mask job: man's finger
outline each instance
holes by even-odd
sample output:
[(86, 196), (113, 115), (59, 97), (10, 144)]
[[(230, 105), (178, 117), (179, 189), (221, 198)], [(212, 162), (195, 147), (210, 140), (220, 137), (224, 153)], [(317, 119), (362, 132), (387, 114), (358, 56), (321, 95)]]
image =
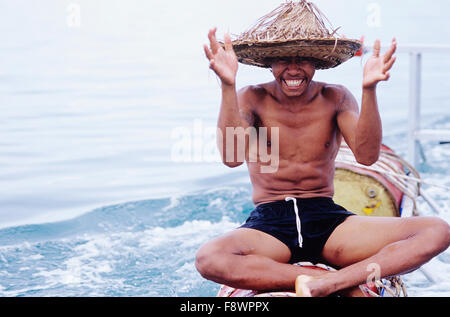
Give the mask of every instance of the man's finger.
[(217, 28), (213, 28), (213, 29), (209, 31), (208, 37), (210, 41), (210, 46), (213, 54), (217, 53), (218, 50), (220, 45), (219, 44), (216, 39), (215, 33), (216, 33)]
[(386, 64), (384, 67), (384, 72), (385, 72), (389, 71), (392, 67), (396, 60), (396, 57), (392, 57)]
[(384, 62), (387, 63), (392, 57), (395, 52), (396, 52), (397, 46), (395, 38), (392, 41), (391, 47), (390, 48), (384, 55)]
[(377, 39), (375, 42), (373, 49), (373, 56), (375, 57), (379, 57), (380, 55), (380, 51), (381, 47), (380, 40)]
[(233, 49), (231, 38), (229, 34), (230, 33), (225, 33), (224, 37), (225, 45), (225, 50), (229, 51)]
[(204, 48), (205, 54), (209, 61), (210, 60), (214, 57), (213, 56), (208, 46), (206, 45), (204, 45)]

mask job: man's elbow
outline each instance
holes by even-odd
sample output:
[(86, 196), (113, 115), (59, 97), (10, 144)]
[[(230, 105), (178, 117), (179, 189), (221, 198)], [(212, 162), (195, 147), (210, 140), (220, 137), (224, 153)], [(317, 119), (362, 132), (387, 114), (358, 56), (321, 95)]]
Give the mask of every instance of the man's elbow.
[(223, 164), (228, 167), (231, 168), (236, 168), (242, 165), (244, 163), (242, 162), (228, 162), (224, 160), (223, 159)]
[(241, 166), (244, 162), (242, 157), (230, 156), (226, 155), (226, 154), (224, 151), (222, 154), (221, 152), (221, 157), (222, 163), (226, 166), (230, 168), (235, 168)]
[(370, 166), (374, 164), (378, 161), (379, 157), (379, 152), (378, 154), (370, 155), (363, 155), (357, 156), (355, 157), (357, 162), (362, 165), (366, 166)]

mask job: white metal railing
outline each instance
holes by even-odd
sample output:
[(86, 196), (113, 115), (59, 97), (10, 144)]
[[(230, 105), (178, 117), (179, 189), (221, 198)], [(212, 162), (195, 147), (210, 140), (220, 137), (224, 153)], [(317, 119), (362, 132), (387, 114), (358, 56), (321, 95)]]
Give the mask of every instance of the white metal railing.
[[(422, 74), (422, 54), (450, 54), (450, 45), (428, 45), (418, 44), (416, 45), (402, 45), (397, 47), (397, 53), (408, 53), (410, 56), (410, 68), (409, 91), (409, 113), (408, 136), (408, 153), (407, 160), (416, 168), (418, 167), (422, 153), (420, 142), (426, 140), (431, 141), (450, 142), (450, 130), (439, 130), (421, 129), (420, 126), (421, 102)], [(388, 49), (388, 46), (383, 46), (382, 50)], [(372, 52), (373, 47), (366, 47)]]
[(410, 107), (409, 111), (408, 144), (408, 160), (413, 166), (417, 168), (420, 161), (421, 149), (420, 140), (446, 141), (450, 140), (450, 130), (421, 130), (420, 126), (422, 73), (422, 54), (450, 53), (450, 45), (415, 45), (413, 46), (406, 46), (398, 52), (407, 51), (410, 55), (410, 88), (409, 99)]

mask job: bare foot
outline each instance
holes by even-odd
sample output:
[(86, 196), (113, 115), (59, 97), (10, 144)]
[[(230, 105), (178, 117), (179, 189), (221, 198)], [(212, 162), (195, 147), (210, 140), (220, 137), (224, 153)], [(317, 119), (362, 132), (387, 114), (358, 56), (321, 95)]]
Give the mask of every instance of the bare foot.
[(301, 275), (297, 277), (295, 285), (296, 293), (297, 297), (312, 297), (311, 288), (310, 289), (309, 284), (313, 279), (311, 276)]
[[(295, 285), (296, 291), (296, 295), (299, 297), (324, 297), (331, 294), (336, 291), (331, 289), (330, 283), (327, 283), (327, 278), (331, 276), (327, 274), (319, 276), (314, 276), (301, 275), (297, 277)], [(337, 294), (344, 297), (364, 297), (364, 295), (358, 287), (359, 286), (339, 291)]]

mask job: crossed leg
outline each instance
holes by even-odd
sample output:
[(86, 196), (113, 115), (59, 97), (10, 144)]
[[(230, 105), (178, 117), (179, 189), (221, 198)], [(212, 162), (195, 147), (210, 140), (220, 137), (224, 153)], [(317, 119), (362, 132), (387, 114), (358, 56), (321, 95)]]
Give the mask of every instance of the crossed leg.
[(294, 266), (288, 263), (291, 257), (291, 253), (288, 247), (277, 239), (263, 232), (251, 229), (244, 228), (240, 228), (207, 243), (201, 247), (197, 253), (196, 260), (196, 265), (197, 269), (204, 278), (208, 279), (220, 284), (225, 284), (228, 286), (242, 289), (265, 290), (271, 290), (294, 289), (297, 276), (303, 274), (311, 276), (317, 275), (317, 271), (315, 270)]
[(344, 268), (336, 272), (329, 274), (324, 278), (309, 277), (300, 279), (300, 292), (307, 296), (324, 296), (348, 287), (365, 283), (369, 277), (382, 278), (407, 273), (415, 270), (438, 254), (446, 250), (450, 243), (450, 227), (446, 222), (437, 218), (428, 217), (398, 218), (354, 217), (350, 217), (337, 228), (330, 237), (325, 246), (322, 254), (324, 259), (331, 264)]
[(323, 258), (331, 264), (344, 268), (336, 272), (323, 272), (288, 264), (291, 254), (287, 246), (273, 237), (262, 232), (250, 229), (238, 229), (226, 235), (213, 240), (201, 247), (196, 256), (196, 267), (202, 276), (210, 280), (236, 288), (262, 290), (294, 289), (296, 279), (299, 275), (303, 275), (302, 291), (305, 295), (324, 296), (365, 283), (369, 274), (367, 270), (375, 265), (379, 268), (380, 278), (405, 273), (416, 269), (436, 255), (448, 248), (450, 241), (450, 231), (447, 223), (437, 218), (381, 218), (353, 216), (349, 218), (336, 229), (327, 241), (323, 251)]

